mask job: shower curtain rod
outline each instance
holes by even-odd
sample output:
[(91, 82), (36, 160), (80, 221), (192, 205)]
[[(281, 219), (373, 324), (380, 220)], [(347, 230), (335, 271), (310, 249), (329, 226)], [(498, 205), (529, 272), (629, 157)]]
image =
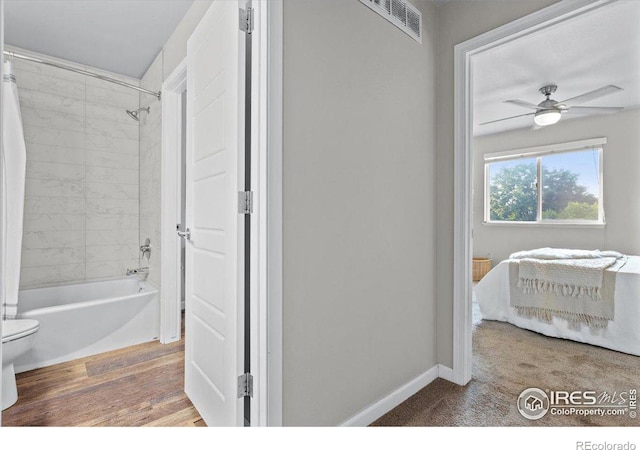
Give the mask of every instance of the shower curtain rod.
[(161, 97), (161, 92), (156, 92), (146, 89), (112, 78), (76, 68), (62, 64), (36, 58), (11, 51), (4, 50), (4, 55), (14, 58), (38, 63), (74, 72), (99, 79), (133, 89), (137, 90), (144, 93), (156, 96), (159, 100)]

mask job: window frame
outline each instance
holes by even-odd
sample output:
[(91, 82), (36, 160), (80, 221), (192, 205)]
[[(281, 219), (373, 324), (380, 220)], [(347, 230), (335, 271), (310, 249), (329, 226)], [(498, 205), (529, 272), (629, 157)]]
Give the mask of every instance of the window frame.
[[(558, 226), (603, 227), (606, 223), (604, 209), (604, 178), (603, 174), (604, 152), (604, 147), (607, 142), (607, 138), (595, 138), (592, 139), (505, 151), (494, 153), (488, 153), (484, 155), (484, 218), (483, 225), (492, 225), (541, 226)], [(553, 154), (579, 152), (586, 150), (598, 150), (599, 159), (598, 172), (599, 189), (598, 198), (598, 220), (584, 220), (542, 219), (543, 208), (542, 183), (542, 158)], [(521, 159), (530, 159), (535, 158), (537, 167), (536, 189), (537, 193), (537, 208), (535, 221), (517, 221), (491, 220), (490, 209), (490, 165), (497, 162)]]

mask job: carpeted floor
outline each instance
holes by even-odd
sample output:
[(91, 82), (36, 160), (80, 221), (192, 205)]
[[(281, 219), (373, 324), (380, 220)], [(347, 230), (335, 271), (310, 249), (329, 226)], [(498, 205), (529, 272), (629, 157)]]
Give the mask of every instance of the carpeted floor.
[(575, 415), (562, 416), (547, 414), (541, 419), (534, 421), (522, 417), (516, 406), (517, 398), (524, 389), (534, 386), (543, 390), (580, 390), (605, 391), (609, 394), (627, 392), (631, 389), (640, 390), (640, 357), (625, 354), (585, 344), (544, 336), (506, 323), (482, 320), (474, 303), (473, 358), (473, 380), (466, 386), (462, 387), (444, 380), (438, 379), (375, 422), (372, 426), (640, 426), (640, 418), (631, 419), (628, 413), (623, 416), (586, 417)]

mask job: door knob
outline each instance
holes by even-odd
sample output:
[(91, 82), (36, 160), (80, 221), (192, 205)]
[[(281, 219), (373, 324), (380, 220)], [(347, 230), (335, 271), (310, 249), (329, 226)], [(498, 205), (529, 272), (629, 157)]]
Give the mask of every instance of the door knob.
[(181, 238), (188, 240), (190, 240), (191, 234), (190, 229), (188, 228), (184, 231), (182, 231), (178, 230), (177, 233)]

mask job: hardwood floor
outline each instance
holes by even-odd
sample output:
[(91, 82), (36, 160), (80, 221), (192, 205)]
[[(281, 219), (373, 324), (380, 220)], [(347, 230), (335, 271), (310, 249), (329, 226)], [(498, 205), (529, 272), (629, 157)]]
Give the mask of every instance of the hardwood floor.
[(150, 426), (175, 427), (204, 426), (204, 423), (183, 390), (184, 380), (184, 337), (181, 341), (165, 345), (155, 341), (22, 373), (16, 376), (19, 396), (16, 404), (2, 412), (2, 426), (87, 426)]

